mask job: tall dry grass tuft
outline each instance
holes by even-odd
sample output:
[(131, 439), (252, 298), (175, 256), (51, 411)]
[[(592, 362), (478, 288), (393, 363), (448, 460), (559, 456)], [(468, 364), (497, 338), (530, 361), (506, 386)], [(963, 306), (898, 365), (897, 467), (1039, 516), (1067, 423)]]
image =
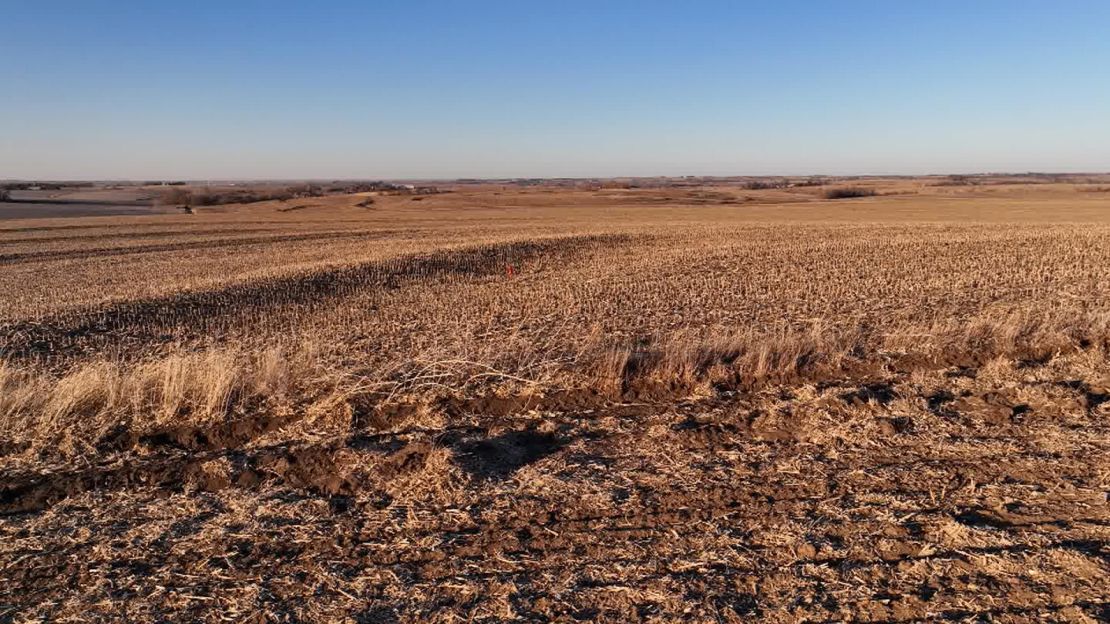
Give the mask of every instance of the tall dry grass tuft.
[(159, 361), (140, 364), (125, 377), (122, 390), (131, 399), (133, 411), (148, 411), (152, 423), (160, 425), (174, 423), (184, 419), (199, 423), (225, 416), (245, 389), (243, 383), (248, 375), (237, 354), (223, 351), (210, 351), (198, 354), (176, 354)]
[(662, 341), (654, 348), (615, 347), (595, 354), (589, 369), (598, 388), (610, 391), (625, 389), (641, 384), (660, 384), (691, 389), (706, 384), (740, 387), (751, 383), (786, 382), (891, 366), (932, 367), (984, 363), (997, 358), (1046, 360), (1058, 355), (1084, 350), (1110, 351), (1110, 313), (1082, 314), (1021, 310), (989, 313), (961, 321), (947, 320), (924, 325), (909, 324), (877, 331), (867, 326), (833, 327), (818, 320), (804, 328), (780, 328), (761, 333), (753, 330), (695, 338), (678, 335)]
[(15, 424), (25, 420), (27, 415), (41, 412), (50, 395), (46, 391), (52, 387), (41, 378), (4, 361), (0, 361), (0, 431), (7, 431)]
[(275, 347), (257, 352), (222, 349), (172, 354), (163, 358), (131, 365), (103, 360), (86, 363), (60, 376), (32, 370), (22, 370), (7, 362), (0, 362), (0, 438), (8, 444), (48, 454), (75, 455), (94, 451), (104, 439), (127, 433), (136, 438), (168, 427), (201, 426), (235, 419), (254, 411), (277, 412), (290, 409), (298, 402), (315, 400), (324, 374), (317, 352), (306, 345), (293, 348)]
[(250, 416), (271, 416), (298, 412), (302, 428), (344, 429), (350, 420), (329, 421), (352, 397), (367, 396), (377, 402), (417, 399), (446, 394), (481, 394), (500, 391), (525, 392), (535, 388), (589, 388), (611, 396), (651, 385), (678, 393), (719, 386), (740, 389), (755, 384), (797, 381), (891, 366), (934, 367), (983, 364), (994, 359), (1041, 360), (1080, 350), (1110, 350), (1110, 314), (1022, 309), (987, 313), (968, 319), (882, 327), (881, 333), (865, 325), (835, 326), (816, 320), (807, 326), (726, 332), (719, 329), (696, 335), (671, 332), (624, 347), (598, 334), (582, 335), (575, 349), (551, 352), (510, 341), (512, 353), (472, 352), (467, 360), (441, 353), (432, 359), (395, 362), (384, 368), (369, 366), (354, 374), (339, 375), (314, 343), (264, 349), (214, 349), (179, 353), (135, 364), (100, 360), (79, 365), (61, 377), (0, 362), (0, 446), (48, 455), (69, 456), (95, 452), (107, 439), (132, 439), (182, 426), (206, 427)]
[(805, 329), (778, 328), (769, 332), (746, 331), (699, 338), (678, 336), (662, 341), (658, 348), (651, 351), (617, 349), (600, 358), (602, 365), (596, 369), (606, 371), (609, 377), (618, 376), (625, 387), (642, 383), (655, 383), (681, 387), (691, 387), (706, 383), (740, 383), (744, 381), (784, 381), (807, 375), (839, 369), (847, 358), (859, 355), (867, 333), (857, 328), (850, 331), (832, 329), (819, 322)]
[(1110, 313), (1038, 310), (1022, 309), (988, 313), (962, 321), (949, 319), (937, 321), (927, 326), (908, 326), (887, 331), (881, 347), (889, 351), (932, 356), (937, 362), (953, 361), (962, 359), (984, 362), (997, 357), (1024, 358), (1044, 358), (1085, 349), (1110, 350)]

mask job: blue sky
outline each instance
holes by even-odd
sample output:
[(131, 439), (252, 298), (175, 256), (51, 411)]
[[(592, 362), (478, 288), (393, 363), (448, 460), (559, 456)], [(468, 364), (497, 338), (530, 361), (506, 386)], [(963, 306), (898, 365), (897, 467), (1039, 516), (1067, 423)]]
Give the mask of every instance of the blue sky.
[(0, 178), (392, 178), (443, 177), (919, 173), (933, 172), (1110, 170), (1110, 1), (729, 1), (456, 2), (102, 1), (0, 0)]

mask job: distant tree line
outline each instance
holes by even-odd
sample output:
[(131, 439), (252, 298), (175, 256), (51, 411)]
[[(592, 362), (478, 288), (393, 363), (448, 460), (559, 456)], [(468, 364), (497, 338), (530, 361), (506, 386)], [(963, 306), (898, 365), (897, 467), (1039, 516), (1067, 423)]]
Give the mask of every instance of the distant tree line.
[(208, 206), (237, 203), (250, 203), (276, 200), (283, 201), (295, 198), (316, 197), (324, 194), (322, 189), (315, 185), (297, 185), (273, 190), (251, 189), (240, 189), (215, 191), (210, 189), (196, 190), (178, 187), (165, 191), (161, 197), (161, 203), (171, 205), (194, 206)]
[(19, 190), (61, 190), (66, 188), (85, 187), (92, 186), (92, 184), (85, 182), (50, 182), (22, 181), (20, 182), (11, 182), (0, 184), (0, 190), (8, 191)]
[(809, 187), (822, 186), (827, 183), (823, 177), (816, 176), (800, 179), (778, 178), (764, 178), (745, 181), (740, 186), (747, 190), (757, 190), (780, 189), (798, 187)]
[(747, 190), (757, 190), (778, 189), (787, 188), (789, 185), (788, 180), (784, 179), (758, 179), (744, 182), (741, 186)]
[(165, 205), (192, 206), (209, 206), (239, 203), (252, 203), (264, 201), (285, 201), (293, 199), (377, 191), (403, 193), (436, 193), (440, 191), (433, 187), (418, 187), (381, 182), (352, 182), (350, 183), (334, 183), (326, 188), (317, 184), (307, 183), (272, 189), (263, 188), (215, 190), (208, 188), (202, 190), (174, 187), (161, 193), (160, 202)]

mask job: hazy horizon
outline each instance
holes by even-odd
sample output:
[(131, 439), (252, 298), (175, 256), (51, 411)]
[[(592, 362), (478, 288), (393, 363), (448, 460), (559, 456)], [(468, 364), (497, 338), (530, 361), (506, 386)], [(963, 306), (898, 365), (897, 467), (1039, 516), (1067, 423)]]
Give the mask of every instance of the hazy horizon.
[(1079, 0), (1066, 2), (814, 3), (653, 2), (567, 3), (545, 6), (510, 3), (328, 3), (324, 8), (284, 2), (158, 4), (119, 1), (105, 7), (75, 2), (8, 2), (4, 7), (6, 30), (0, 53), (0, 179), (69, 180), (405, 179), (811, 175), (901, 175), (1110, 171), (1109, 40), (1110, 4)]
[(1110, 170), (1104, 171), (1093, 170), (1015, 171), (960, 171), (907, 174), (891, 173), (832, 174), (828, 173), (766, 174), (726, 174), (716, 175), (682, 174), (589, 176), (543, 176), (435, 177), (375, 177), (371, 176), (355, 177), (297, 177), (275, 178), (253, 177), (227, 178), (192, 178), (176, 176), (90, 178), (72, 177), (12, 177), (0, 178), (0, 182), (47, 183), (79, 182), (132, 184), (146, 182), (183, 182), (188, 184), (267, 183), (357, 182), (376, 181), (403, 182), (443, 182), (468, 181), (493, 182), (513, 180), (601, 180), (698, 178), (709, 179), (752, 178), (915, 178), (966, 176), (970, 177), (1011, 176), (1079, 176), (1088, 175), (1095, 176), (1110, 175)]

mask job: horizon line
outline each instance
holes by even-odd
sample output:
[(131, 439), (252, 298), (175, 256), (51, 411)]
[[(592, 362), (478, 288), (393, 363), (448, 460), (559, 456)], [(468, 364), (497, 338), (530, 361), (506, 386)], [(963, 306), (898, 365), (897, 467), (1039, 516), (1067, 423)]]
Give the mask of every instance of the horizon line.
[(326, 182), (381, 181), (469, 182), (497, 182), (527, 180), (576, 181), (633, 180), (658, 179), (716, 179), (720, 180), (750, 178), (833, 178), (850, 179), (873, 178), (921, 178), (963, 176), (972, 177), (997, 176), (1086, 176), (1110, 175), (1110, 170), (1063, 170), (1057, 171), (1045, 170), (962, 171), (919, 173), (870, 173), (848, 174), (815, 173), (795, 174), (677, 174), (585, 176), (425, 176), (391, 177), (366, 176), (350, 177), (229, 177), (225, 178), (203, 177), (146, 176), (97, 178), (93, 177), (34, 177), (0, 178), (0, 183), (28, 183), (33, 182), (56, 183), (96, 182), (127, 183), (152, 182), (217, 183), (240, 182)]

